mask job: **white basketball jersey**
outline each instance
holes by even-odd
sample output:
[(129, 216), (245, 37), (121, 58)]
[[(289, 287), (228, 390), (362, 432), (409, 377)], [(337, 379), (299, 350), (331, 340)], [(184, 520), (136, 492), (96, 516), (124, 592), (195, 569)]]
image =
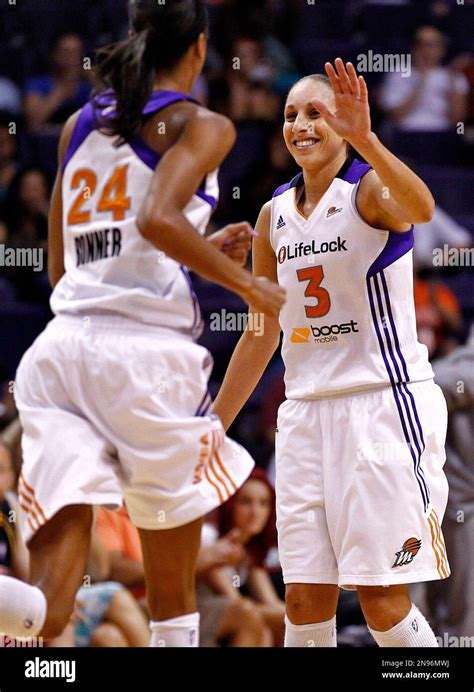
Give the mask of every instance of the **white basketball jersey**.
[[(157, 249), (138, 232), (136, 220), (160, 156), (138, 136), (117, 149), (113, 144), (114, 139), (101, 134), (97, 129), (93, 105), (90, 101), (80, 112), (64, 161), (62, 184), (64, 256), (66, 272), (55, 288), (50, 301), (54, 314), (69, 313), (87, 315), (111, 314), (156, 326), (176, 330), (197, 338), (203, 327), (198, 303), (186, 268)], [(218, 200), (217, 170), (207, 176), (182, 213), (199, 233), (203, 234)], [(143, 112), (148, 116), (175, 102), (193, 99), (184, 94), (167, 91), (153, 93)], [(105, 114), (113, 110), (113, 96), (107, 93), (101, 96)]]
[(413, 269), (412, 264), (413, 230), (403, 233), (378, 230), (368, 225), (357, 212), (355, 198), (360, 179), (370, 170), (370, 166), (355, 159), (348, 159), (310, 216), (306, 218), (296, 207), (296, 194), (304, 183), (302, 173), (276, 191), (272, 201), (270, 241), (277, 258), (278, 282), (287, 290), (287, 300), (280, 313), (280, 323), (283, 334), (282, 354), (285, 366), (286, 397), (292, 399), (311, 399), (332, 396), (433, 378), (426, 347), (417, 340), (413, 290)]

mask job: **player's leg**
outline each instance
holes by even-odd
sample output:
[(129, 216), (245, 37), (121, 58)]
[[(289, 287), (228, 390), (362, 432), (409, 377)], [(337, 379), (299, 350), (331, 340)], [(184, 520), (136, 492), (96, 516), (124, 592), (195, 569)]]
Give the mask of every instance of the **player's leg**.
[(407, 584), (447, 578), (449, 571), (440, 524), (446, 506), (447, 486), (443, 471), (444, 455), (445, 407), (438, 388), (430, 382), (421, 382), (340, 399), (325, 405), (332, 408), (334, 417), (345, 421), (344, 444), (337, 447), (338, 475), (327, 472), (325, 489), (332, 502), (327, 503), (328, 526), (338, 562), (340, 585), (357, 585), (360, 603), (372, 635), (380, 646), (437, 646), (436, 638), (425, 618), (410, 601)]
[[(276, 498), (279, 553), (286, 587), (285, 647), (336, 647), (335, 615), (339, 590), (337, 566), (327, 527), (322, 463), (322, 441), (326, 433), (322, 429), (319, 414), (320, 402), (296, 400), (288, 400), (279, 408), (276, 441)], [(304, 483), (295, 483), (295, 478), (304, 479)]]
[(370, 632), (380, 647), (438, 647), (436, 638), (427, 620), (410, 599), (408, 585), (377, 586), (358, 586), (359, 601)]
[(333, 584), (312, 584), (290, 583), (286, 585), (285, 601), (286, 605), (286, 624), (285, 647), (336, 647), (336, 612), (339, 593), (339, 588)]
[[(324, 502), (324, 491), (321, 441), (324, 437), (319, 416), (319, 402), (285, 401), (279, 409), (276, 442), (276, 477), (277, 519), (279, 550), (286, 587), (285, 647), (336, 647), (336, 630), (335, 615), (339, 593), (337, 567), (328, 532)], [(305, 484), (295, 484), (294, 477), (305, 478)]]
[(148, 603), (151, 619), (150, 627), (152, 631), (151, 646), (166, 646), (181, 647), (198, 646), (199, 616), (196, 605), (195, 582), (197, 557), (200, 546), (200, 541), (203, 519), (200, 518), (190, 523), (173, 529), (153, 530), (139, 529), (143, 553)]
[(67, 625), (73, 612), (76, 594), (84, 576), (89, 549), (92, 520), (92, 507), (85, 505), (71, 505), (62, 509), (49, 521), (36, 532), (29, 545), (30, 555), (30, 585), (9, 577), (0, 577), (0, 631), (18, 637), (43, 636), (46, 640), (59, 636)]

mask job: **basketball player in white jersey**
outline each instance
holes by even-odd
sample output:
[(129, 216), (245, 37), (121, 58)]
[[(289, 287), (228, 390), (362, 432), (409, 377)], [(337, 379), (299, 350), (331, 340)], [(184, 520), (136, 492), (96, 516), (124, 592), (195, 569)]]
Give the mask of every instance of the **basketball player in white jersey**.
[[(195, 564), (203, 516), (224, 502), (247, 478), (254, 464), (247, 452), (226, 437), (220, 422), (212, 412), (207, 384), (213, 357), (195, 342), (201, 327), (199, 308), (188, 275), (188, 268), (236, 293), (267, 315), (277, 316), (285, 291), (265, 278), (257, 280), (240, 267), (249, 237), (248, 223), (227, 227), (209, 242), (202, 236), (218, 198), (217, 169), (235, 142), (235, 129), (229, 120), (198, 105), (188, 96), (205, 60), (207, 19), (204, 0), (176, 0), (165, 4), (150, 0), (137, 0), (131, 4), (132, 32), (128, 39), (105, 50), (97, 74), (97, 96), (67, 123), (59, 145), (59, 171), (53, 193), (50, 223), (49, 272), (54, 289), (51, 304), (56, 317), (23, 357), (17, 375), (15, 394), (23, 428), (23, 468), (19, 486), (23, 533), (30, 547), (30, 585), (0, 575), (0, 631), (13, 636), (55, 637), (61, 633), (72, 614), (76, 591), (82, 585), (89, 548), (93, 505), (120, 507), (124, 496), (131, 518), (139, 529), (144, 557), (153, 646), (197, 646), (199, 623), (194, 591)], [(230, 258), (220, 250), (226, 244)]]
[[(276, 438), (276, 478), (279, 549), (286, 588), (286, 646), (336, 646), (335, 614), (340, 587), (356, 589), (370, 631), (380, 647), (438, 646), (427, 620), (410, 601), (408, 583), (448, 578), (449, 568), (440, 526), (447, 501), (447, 483), (443, 472), (446, 407), (440, 388), (434, 384), (426, 348), (417, 342), (412, 281), (413, 224), (430, 220), (435, 202), (425, 184), (379, 142), (371, 127), (366, 81), (340, 59), (326, 65), (327, 76), (311, 75), (294, 84), (286, 101), (283, 132), (288, 149), (302, 170), (293, 180), (277, 189), (272, 200), (263, 207), (256, 227), (260, 235), (254, 241), (253, 272), (279, 282), (288, 292), (278, 320), (266, 320), (264, 337), (247, 330), (237, 346), (214, 408), (227, 428), (256, 385), (278, 345), (281, 331), (287, 399), (279, 409)], [(349, 156), (349, 144), (369, 163)]]

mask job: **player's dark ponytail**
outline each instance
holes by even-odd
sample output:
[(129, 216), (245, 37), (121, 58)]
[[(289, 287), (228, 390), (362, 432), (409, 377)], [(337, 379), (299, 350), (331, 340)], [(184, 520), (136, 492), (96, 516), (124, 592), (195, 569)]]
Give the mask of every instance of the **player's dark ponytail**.
[(116, 101), (115, 112), (106, 116), (98, 116), (98, 127), (104, 133), (111, 136), (118, 136), (118, 145), (131, 139), (140, 130), (143, 109), (149, 99), (153, 89), (155, 70), (171, 68), (175, 65), (202, 32), (207, 32), (208, 24), (206, 7), (204, 0), (168, 0), (161, 4), (155, 0), (129, 0), (130, 24), (133, 34), (124, 40), (101, 49), (98, 53), (98, 64), (95, 70), (95, 88), (93, 93), (94, 101), (97, 111), (105, 105), (101, 96), (105, 90), (112, 90)]

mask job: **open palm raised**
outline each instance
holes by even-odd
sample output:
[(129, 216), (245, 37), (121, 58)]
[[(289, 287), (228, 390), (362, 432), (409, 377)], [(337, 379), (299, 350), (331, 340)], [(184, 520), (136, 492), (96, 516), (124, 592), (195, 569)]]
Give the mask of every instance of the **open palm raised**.
[(336, 133), (354, 146), (370, 134), (371, 124), (367, 85), (363, 77), (357, 75), (354, 65), (349, 62), (345, 65), (341, 58), (336, 58), (335, 63), (335, 69), (329, 61), (325, 65), (325, 69), (334, 91), (335, 97), (335, 113), (331, 112), (324, 103), (316, 99), (311, 100), (312, 105), (318, 110), (327, 123)]

